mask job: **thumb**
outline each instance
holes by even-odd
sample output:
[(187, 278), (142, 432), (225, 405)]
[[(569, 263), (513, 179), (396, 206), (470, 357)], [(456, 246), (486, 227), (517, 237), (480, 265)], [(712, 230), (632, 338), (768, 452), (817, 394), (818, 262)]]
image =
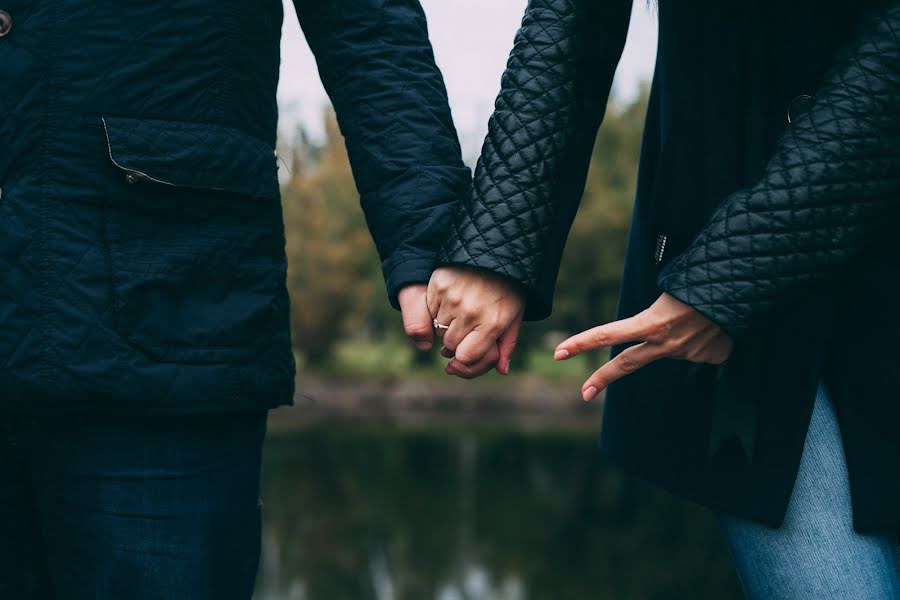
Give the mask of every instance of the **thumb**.
[(427, 286), (423, 284), (405, 286), (400, 292), (398, 296), (405, 334), (413, 341), (416, 348), (421, 351), (429, 351), (433, 344), (434, 334), (431, 315), (426, 304), (426, 296)]
[(522, 326), (522, 320), (519, 316), (500, 337), (498, 340), (499, 357), (496, 369), (500, 373), (506, 376), (509, 372), (511, 357), (516, 346), (518, 337)]

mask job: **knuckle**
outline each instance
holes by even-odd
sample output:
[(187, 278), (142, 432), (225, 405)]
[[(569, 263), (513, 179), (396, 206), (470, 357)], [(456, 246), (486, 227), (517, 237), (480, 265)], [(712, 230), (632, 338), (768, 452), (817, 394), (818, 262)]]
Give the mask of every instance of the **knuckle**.
[(605, 346), (609, 345), (610, 341), (610, 336), (605, 332), (597, 332), (592, 335), (587, 344), (581, 343), (575, 344), (581, 349), (585, 349), (589, 345)]
[(495, 316), (489, 318), (484, 325), (485, 331), (491, 335), (495, 337), (504, 330), (502, 321), (499, 317)]
[(427, 337), (432, 332), (431, 324), (417, 323), (409, 323), (404, 326), (405, 333), (410, 337)]
[(470, 299), (462, 299), (460, 302), (460, 307), (462, 312), (466, 315), (470, 317), (476, 317), (483, 313), (482, 308), (478, 305), (477, 301)]
[(450, 287), (452, 283), (452, 276), (446, 270), (440, 269), (433, 273), (430, 282), (434, 288), (440, 291), (447, 291)]
[(730, 356), (730, 349), (725, 349), (718, 352), (713, 353), (708, 359), (711, 364), (721, 364), (727, 361)]
[(471, 352), (463, 351), (455, 353), (455, 359), (464, 365), (468, 366), (473, 364), (477, 361), (477, 357), (472, 356)]
[(674, 356), (679, 357), (686, 356), (689, 350), (686, 346), (685, 341), (680, 339), (664, 339), (660, 345), (667, 356)]
[(684, 358), (691, 362), (699, 363), (708, 362), (704, 358), (704, 353), (697, 350), (693, 349), (684, 353)]
[(620, 366), (623, 371), (629, 373), (636, 371), (640, 366), (638, 362), (632, 357), (628, 355), (621, 355)]
[(666, 338), (671, 335), (673, 326), (671, 320), (658, 315), (644, 316), (648, 334), (647, 339), (651, 341), (661, 340)]

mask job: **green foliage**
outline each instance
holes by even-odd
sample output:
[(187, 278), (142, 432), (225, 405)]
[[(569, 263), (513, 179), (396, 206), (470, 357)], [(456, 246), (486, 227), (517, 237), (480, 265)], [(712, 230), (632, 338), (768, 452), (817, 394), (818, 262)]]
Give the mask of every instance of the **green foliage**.
[(581, 207), (572, 228), (563, 258), (556, 292), (554, 313), (547, 323), (553, 328), (568, 331), (581, 330), (614, 318), (635, 192), (637, 166), (644, 120), (647, 108), (646, 89), (636, 102), (622, 108), (610, 107), (596, 140)]
[(306, 364), (314, 367), (323, 365), (329, 360), (335, 343), (350, 332), (362, 330), (373, 306), (381, 302), (376, 300), (376, 278), (380, 279), (378, 258), (365, 226), (342, 138), (331, 112), (326, 115), (326, 139), (323, 147), (317, 149), (303, 137), (293, 152), (291, 175), (282, 192), (286, 237), (286, 248), (289, 264), (287, 284), (292, 297), (292, 323), (295, 345), (304, 355)]
[[(341, 357), (335, 357), (334, 348), (348, 340), (383, 343), (385, 349), (395, 348), (402, 337), (399, 315), (386, 303), (378, 258), (367, 230), (342, 139), (332, 112), (326, 111), (326, 139), (319, 147), (300, 132), (289, 153), (292, 157), (291, 176), (282, 189), (289, 265), (288, 286), (292, 296), (292, 322), (295, 345), (306, 365), (313, 368), (334, 367)], [(612, 103), (597, 138), (581, 207), (571, 232), (560, 271), (553, 315), (544, 322), (526, 325), (521, 338), (519, 366), (545, 365), (526, 356), (535, 351), (545, 352), (548, 332), (575, 332), (609, 320), (614, 316), (634, 196), (641, 137), (647, 105), (646, 87), (636, 102), (620, 107)], [(413, 361), (405, 355), (384, 362), (394, 365)], [(425, 359), (421, 366), (431, 369), (431, 361)]]

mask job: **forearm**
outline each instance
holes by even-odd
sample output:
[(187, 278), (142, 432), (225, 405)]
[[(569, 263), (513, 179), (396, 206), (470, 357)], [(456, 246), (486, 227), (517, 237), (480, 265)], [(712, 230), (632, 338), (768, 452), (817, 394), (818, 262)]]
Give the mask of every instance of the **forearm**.
[(320, 75), (334, 106), (345, 141), (364, 212), (381, 259), (391, 301), (397, 307), (396, 294), (404, 284), (427, 281), (434, 266), (436, 251), (447, 232), (452, 212), (470, 179), (470, 171), (464, 166), (442, 76), (435, 63), (424, 14), (417, 0), (295, 0), (300, 23), (318, 62)]
[(627, 0), (599, 2), (592, 0), (531, 0), (508, 62), (472, 186), (458, 207), (450, 235), (440, 255), (440, 263), (473, 266), (499, 273), (515, 281), (526, 294), (526, 319), (546, 318), (551, 308), (553, 290), (565, 241), (581, 198), (595, 136), (602, 118), (615, 69), (624, 45), (632, 2)]
[(780, 304), (841, 272), (860, 258), (873, 241), (893, 233), (900, 211), (900, 2), (894, 1), (868, 24), (851, 48), (845, 51), (816, 94), (812, 108), (789, 126), (758, 184), (727, 197), (693, 244), (663, 271), (658, 281), (662, 289), (706, 315), (735, 337), (742, 336)]

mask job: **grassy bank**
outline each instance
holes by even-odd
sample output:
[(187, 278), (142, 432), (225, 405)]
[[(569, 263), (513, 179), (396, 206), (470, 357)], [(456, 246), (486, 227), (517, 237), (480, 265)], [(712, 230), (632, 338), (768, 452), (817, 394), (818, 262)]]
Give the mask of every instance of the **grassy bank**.
[[(406, 341), (391, 340), (382, 342), (344, 341), (336, 346), (332, 357), (326, 365), (316, 366), (308, 365), (302, 355), (297, 355), (298, 370), (303, 374), (316, 376), (361, 379), (384, 382), (389, 382), (401, 379), (428, 380), (444, 380), (449, 378), (443, 370), (447, 361), (434, 350), (422, 359)], [(510, 378), (526, 377), (543, 381), (564, 382), (581, 382), (597, 365), (593, 366), (589, 357), (579, 356), (564, 362), (554, 361), (549, 349), (513, 356)], [(469, 383), (495, 383), (505, 379), (495, 371)]]

